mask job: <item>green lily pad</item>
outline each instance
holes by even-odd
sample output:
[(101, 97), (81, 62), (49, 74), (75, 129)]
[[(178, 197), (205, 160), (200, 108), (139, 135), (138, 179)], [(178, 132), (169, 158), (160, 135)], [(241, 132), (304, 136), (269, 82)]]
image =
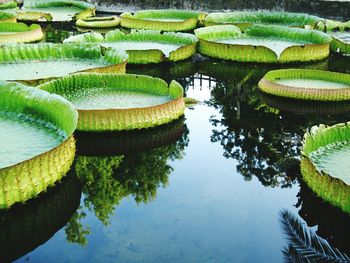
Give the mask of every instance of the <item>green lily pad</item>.
[(322, 101), (339, 101), (350, 100), (350, 75), (348, 74), (327, 71), (317, 70), (291, 69), (282, 69), (268, 72), (259, 83), (259, 88), (264, 92), (272, 95), (296, 99)]
[(83, 28), (109, 28), (118, 26), (120, 23), (120, 18), (116, 16), (107, 16), (105, 17), (95, 17), (83, 18), (76, 21), (76, 25)]
[(344, 54), (350, 54), (350, 31), (340, 31), (336, 32), (329, 32), (328, 34), (333, 37), (333, 40), (331, 44), (331, 51), (336, 52), (338, 52)]
[(28, 12), (32, 12), (48, 14), (52, 17), (52, 21), (68, 21), (80, 19), (92, 16), (95, 14), (95, 6), (86, 2), (77, 0), (25, 0), (21, 11)]
[(25, 25), (27, 24), (22, 23), (2, 22), (4, 23), (0, 23), (0, 43), (26, 43), (35, 42), (39, 41), (43, 39), (44, 35), (40, 26), (41, 25), (33, 24), (30, 26)]
[(17, 21), (16, 14), (13, 12), (4, 11), (0, 11), (0, 23), (11, 22), (15, 22)]
[(223, 24), (229, 24), (237, 26), (242, 30), (244, 30), (248, 27), (254, 24), (276, 25), (292, 27), (299, 27), (303, 28), (305, 27), (323, 30), (325, 27), (331, 30), (340, 26), (343, 23), (335, 21), (322, 18), (312, 15), (305, 14), (301, 13), (281, 12), (267, 12), (255, 11), (251, 12), (243, 11), (235, 11), (237, 12), (213, 13), (209, 14), (205, 19), (205, 25), (207, 26)]
[(121, 15), (121, 26), (126, 28), (141, 29), (146, 29), (166, 31), (189, 31), (195, 29), (204, 18), (207, 14), (194, 11), (182, 10), (142, 10), (144, 11), (139, 11), (132, 15), (131, 13), (126, 12)]
[(184, 109), (183, 90), (180, 84), (175, 81), (171, 82), (169, 86), (163, 80), (147, 76), (124, 74), (120, 75), (116, 74), (76, 74), (49, 82), (38, 87), (52, 93), (60, 95), (72, 102), (79, 112), (78, 130), (89, 131), (129, 130), (153, 127), (167, 123), (178, 118), (184, 114)]
[(185, 33), (177, 33), (171, 32), (161, 33), (160, 31), (146, 30), (132, 30), (128, 35), (119, 30), (115, 30), (107, 33), (104, 39), (101, 34), (95, 33), (88, 33), (75, 36), (69, 38), (64, 41), (65, 43), (69, 42), (88, 43), (100, 43), (101, 46), (106, 47), (117, 47), (126, 51), (129, 56), (128, 62), (132, 64), (136, 64), (159, 63), (167, 60), (170, 61), (177, 61), (186, 59), (194, 55), (196, 51), (197, 39), (194, 35)]
[(15, 1), (5, 1), (1, 3), (0, 4), (0, 10), (11, 9), (16, 9), (17, 7), (17, 2)]
[(1, 146), (0, 153), (0, 208), (7, 208), (18, 202), (23, 202), (36, 196), (65, 175), (74, 159), (75, 145), (72, 135), (77, 125), (77, 112), (69, 102), (58, 96), (52, 95), (44, 91), (22, 85), (18, 83), (14, 83), (0, 82), (0, 142)]
[(302, 151), (303, 157), (301, 167), (303, 178), (307, 184), (317, 195), (348, 213), (350, 213), (350, 187), (349, 164), (348, 160), (350, 156), (350, 123), (344, 123), (331, 126), (324, 126), (326, 125), (315, 126), (305, 133), (304, 138)]
[(320, 60), (328, 57), (329, 53), (329, 45), (332, 40), (327, 34), (321, 32), (281, 26), (255, 25), (248, 27), (243, 34), (238, 27), (231, 25), (220, 25), (196, 29), (195, 33), (199, 40), (199, 51), (201, 54), (217, 58), (237, 61), (248, 62), (280, 63), (301, 62), (307, 61)]
[(127, 54), (123, 51), (112, 49), (105, 51), (98, 46), (94, 45), (64, 44), (52, 44), (47, 43), (43, 44), (11, 45), (0, 46), (0, 79), (4, 80), (21, 81), (43, 80), (60, 77), (69, 74), (81, 71), (106, 72), (111, 72), (116, 73), (121, 72), (125, 72), (125, 66), (127, 58)]

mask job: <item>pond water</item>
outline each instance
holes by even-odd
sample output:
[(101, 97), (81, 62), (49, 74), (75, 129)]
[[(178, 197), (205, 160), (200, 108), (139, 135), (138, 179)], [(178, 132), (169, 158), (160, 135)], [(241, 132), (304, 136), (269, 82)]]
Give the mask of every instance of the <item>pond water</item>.
[[(127, 66), (127, 72), (153, 75), (169, 81), (175, 79), (183, 85), (186, 95), (201, 101), (198, 105), (186, 107), (185, 118), (159, 128), (136, 132), (95, 134), (77, 133), (77, 155), (72, 169), (61, 183), (35, 200), (29, 202), (24, 206), (18, 206), (0, 215), (0, 257), (1, 261), (33, 262), (283, 262), (288, 254), (288, 234), (284, 230), (281, 222), (288, 211), (290, 217), (300, 221), (304, 228), (327, 240), (329, 244), (349, 254), (350, 216), (315, 196), (301, 180), (299, 165), (301, 140), (306, 128), (322, 123), (331, 125), (349, 120), (350, 103), (326, 104), (306, 104), (283, 100), (281, 109), (270, 107), (276, 99), (259, 93), (256, 85), (266, 72), (283, 66), (234, 63), (196, 57), (195, 62), (189, 61), (180, 62), (173, 65), (147, 66)], [(350, 73), (350, 58), (333, 55), (329, 59), (311, 64), (286, 65), (283, 67), (322, 69)], [(53, 25), (46, 28), (46, 41), (57, 42), (77, 32), (71, 29)]]

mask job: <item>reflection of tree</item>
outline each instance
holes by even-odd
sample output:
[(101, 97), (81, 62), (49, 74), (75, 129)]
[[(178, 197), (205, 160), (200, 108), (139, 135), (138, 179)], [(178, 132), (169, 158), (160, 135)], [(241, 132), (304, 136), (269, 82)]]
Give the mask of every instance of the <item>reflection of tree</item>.
[(56, 24), (50, 24), (43, 28), (45, 35), (45, 37), (44, 42), (61, 43), (67, 38), (73, 35), (79, 34), (78, 32), (74, 31), (73, 30), (72, 26), (68, 24), (64, 26), (63, 27), (61, 23), (58, 27)]
[[(287, 112), (269, 107), (260, 100), (257, 86), (258, 82), (267, 69), (262, 66), (235, 64), (231, 64), (229, 68), (225, 63), (220, 71), (220, 63), (213, 67), (205, 66), (205, 74), (217, 76), (218, 82), (211, 92), (212, 97), (208, 103), (220, 111), (223, 117), (211, 116), (211, 123), (215, 127), (211, 138), (212, 142), (220, 142), (225, 151), (223, 156), (238, 160), (237, 170), (248, 180), (256, 176), (263, 185), (274, 187), (278, 186), (287, 187), (296, 181), (289, 174), (294, 169), (300, 154), (301, 139), (306, 128), (320, 123), (331, 124), (348, 120), (347, 114), (330, 115), (326, 114), (303, 114)], [(324, 67), (320, 64), (316, 64), (315, 68)], [(226, 79), (220, 82), (220, 78)]]
[(84, 228), (84, 227), (81, 222), (82, 219), (86, 217), (86, 214), (80, 209), (82, 209), (80, 206), (79, 208), (74, 214), (70, 220), (65, 227), (66, 236), (68, 241), (72, 243), (76, 243), (85, 246), (87, 245), (87, 241), (86, 236), (90, 233), (90, 229), (88, 228)]
[[(152, 200), (156, 197), (157, 189), (161, 186), (165, 187), (168, 183), (168, 177), (172, 171), (172, 167), (168, 163), (171, 161), (182, 158), (184, 149), (188, 142), (188, 131), (183, 125), (180, 127), (184, 133), (181, 133), (175, 142), (156, 148), (142, 151), (128, 152), (122, 155), (114, 156), (88, 157), (90, 156), (77, 156), (75, 163), (75, 173), (82, 183), (84, 196), (84, 203), (86, 207), (93, 210), (97, 218), (106, 225), (109, 224), (109, 219), (116, 206), (118, 206), (122, 199), (128, 196), (133, 196), (134, 200), (138, 203), (142, 202), (146, 203)], [(166, 142), (170, 135), (165, 132), (162, 136)], [(178, 133), (177, 129), (167, 130), (172, 133)], [(145, 138), (143, 143), (147, 143), (147, 138)], [(124, 142), (129, 145), (131, 142)], [(142, 132), (138, 135), (142, 137)], [(155, 139), (149, 134), (150, 138)]]
[(349, 239), (350, 233), (350, 215), (333, 206), (319, 197), (317, 197), (307, 185), (300, 179), (300, 189), (298, 195), (298, 202), (295, 207), (299, 208), (298, 213), (306, 222), (309, 227), (313, 227), (317, 226), (316, 234), (327, 240), (332, 245), (340, 249), (350, 255)]
[(288, 245), (283, 251), (285, 258), (285, 262), (303, 262), (307, 263), (318, 262), (350, 262), (350, 257), (336, 248), (331, 245), (324, 239), (320, 237), (311, 230), (306, 227), (299, 219), (290, 212), (286, 210), (282, 210), (280, 213), (280, 221), (284, 232), (288, 240)]

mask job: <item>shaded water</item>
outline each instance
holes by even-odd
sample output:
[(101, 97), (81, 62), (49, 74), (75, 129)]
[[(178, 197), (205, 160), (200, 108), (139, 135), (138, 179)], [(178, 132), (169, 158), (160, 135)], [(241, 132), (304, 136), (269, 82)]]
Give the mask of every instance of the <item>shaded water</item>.
[[(20, 206), (0, 215), (0, 258), (20, 262), (235, 262), (282, 262), (284, 257), (282, 251), (289, 243), (280, 225), (280, 212), (285, 209), (293, 214), (314, 232), (342, 251), (349, 253), (350, 217), (315, 196), (300, 179), (299, 162), (301, 140), (305, 130), (310, 126), (322, 123), (329, 125), (349, 120), (350, 103), (316, 104), (282, 100), (258, 93), (257, 82), (266, 72), (281, 66), (234, 63), (198, 58), (196, 62), (187, 61), (165, 66), (128, 66), (128, 73), (141, 73), (161, 77), (167, 81), (175, 79), (183, 85), (188, 96), (201, 100), (200, 104), (186, 109), (185, 118), (159, 128), (136, 132), (95, 134), (77, 133), (77, 157), (68, 177), (48, 193), (24, 206)], [(307, 64), (288, 65), (283, 67), (322, 69), (350, 73), (350, 57), (331, 56), (328, 60)], [(48, 29), (47, 40), (57, 40), (76, 33), (52, 28)]]

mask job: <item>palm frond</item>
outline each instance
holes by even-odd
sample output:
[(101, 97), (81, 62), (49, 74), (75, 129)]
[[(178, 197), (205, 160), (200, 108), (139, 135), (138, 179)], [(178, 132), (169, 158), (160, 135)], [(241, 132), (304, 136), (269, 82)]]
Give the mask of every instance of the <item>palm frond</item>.
[(326, 240), (318, 236), (313, 232), (309, 230), (290, 212), (286, 210), (282, 210), (280, 213), (280, 220), (283, 229), (287, 237), (289, 242), (289, 246), (283, 250), (286, 262), (350, 262), (350, 259), (348, 255), (331, 246)]

